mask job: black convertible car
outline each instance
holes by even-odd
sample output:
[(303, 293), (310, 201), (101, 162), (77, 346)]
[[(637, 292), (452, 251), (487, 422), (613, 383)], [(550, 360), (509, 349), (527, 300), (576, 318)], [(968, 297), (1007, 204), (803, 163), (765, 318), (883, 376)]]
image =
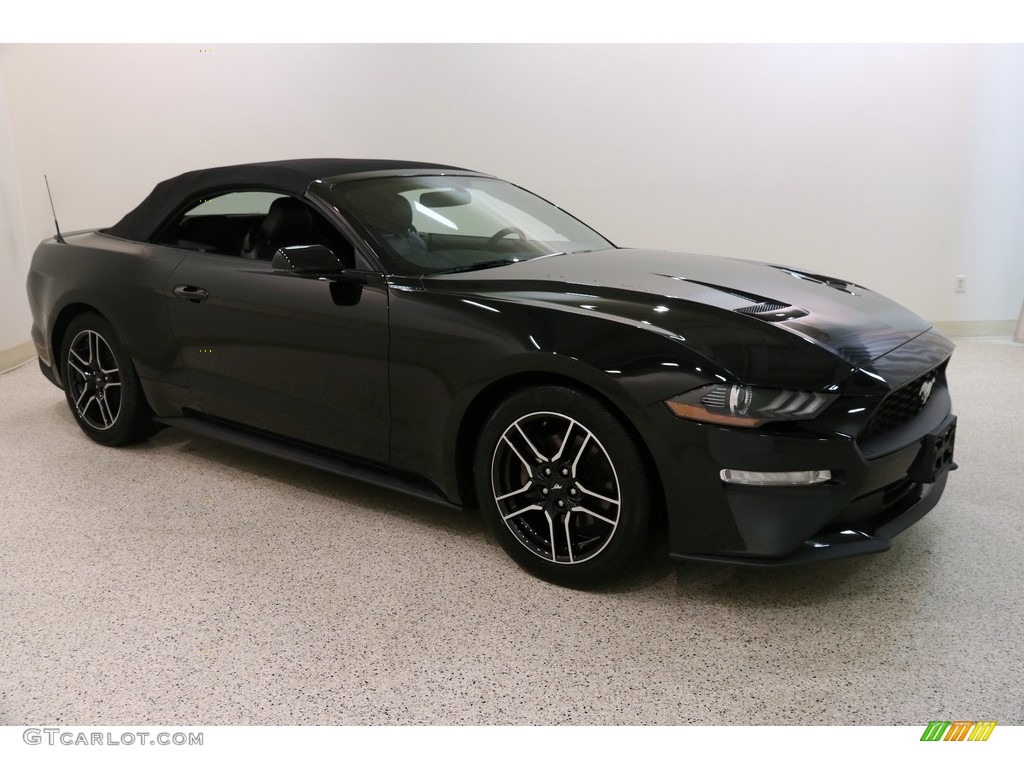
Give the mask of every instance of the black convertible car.
[(953, 345), (922, 319), (865, 287), (795, 268), (706, 256), (620, 248), (557, 207), (510, 183), (473, 171), (415, 161), (311, 159), (232, 166), (189, 172), (158, 184), (144, 201), (111, 228), (58, 235), (37, 247), (27, 281), (42, 372), (63, 390), (79, 427), (98, 444), (119, 445), (144, 438), (160, 425), (182, 428), (451, 505), (477, 505), (502, 547), (527, 570), (559, 584), (585, 585), (619, 574), (661, 536), (677, 558), (757, 565), (782, 565), (877, 552), (937, 503), (953, 463), (954, 428), (945, 373)]

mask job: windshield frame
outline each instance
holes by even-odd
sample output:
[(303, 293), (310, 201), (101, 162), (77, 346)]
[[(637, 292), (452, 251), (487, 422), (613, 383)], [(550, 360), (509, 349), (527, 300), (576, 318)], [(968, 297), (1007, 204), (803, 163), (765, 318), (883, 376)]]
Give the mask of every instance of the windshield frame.
[[(385, 171), (350, 174), (325, 179), (312, 185), (310, 190), (340, 216), (349, 230), (369, 246), (387, 274), (409, 277), (424, 277), (502, 266), (566, 252), (583, 252), (617, 247), (610, 240), (581, 220), (548, 200), (522, 187), (492, 175), (469, 171), (442, 172), (437, 169), (411, 169), (406, 172)], [(459, 185), (459, 178), (467, 181), (480, 180), (513, 190), (513, 196), (529, 196), (525, 199), (544, 211), (551, 210), (560, 223), (585, 233), (590, 240), (581, 247), (566, 249), (557, 245), (548, 249), (537, 248), (538, 242), (508, 238), (506, 243), (529, 243), (534, 249), (529, 253), (503, 254), (501, 250), (478, 250), (479, 258), (459, 264), (450, 262), (426, 265), (404, 257), (388, 242), (386, 233), (366, 221), (366, 217), (348, 203), (347, 193), (359, 188), (370, 189), (366, 181), (379, 181), (378, 189), (392, 181), (397, 188), (405, 180), (411, 181), (416, 178), (429, 178), (436, 183), (423, 185), (424, 189), (433, 186), (443, 190), (446, 186)], [(530, 212), (519, 208), (535, 219)], [(428, 240), (433, 233), (426, 233)]]

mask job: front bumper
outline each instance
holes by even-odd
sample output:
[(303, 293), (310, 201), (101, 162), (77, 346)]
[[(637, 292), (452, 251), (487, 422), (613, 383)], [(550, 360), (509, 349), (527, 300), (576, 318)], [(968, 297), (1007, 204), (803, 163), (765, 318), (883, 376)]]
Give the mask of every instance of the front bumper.
[[(671, 451), (671, 464), (690, 471), (662, 475), (669, 515), (671, 556), (679, 559), (759, 566), (792, 565), (876, 553), (890, 549), (891, 538), (915, 523), (936, 505), (944, 490), (953, 462), (956, 418), (950, 413), (948, 395), (944, 387), (940, 397), (904, 430), (899, 444), (878, 452), (860, 445), (852, 438), (778, 434), (689, 423), (671, 417), (661, 428), (686, 435), (677, 441)], [(829, 469), (834, 480), (819, 485), (774, 487), (724, 484), (717, 475), (722, 468), (774, 471)]]
[[(884, 499), (894, 492), (890, 490), (879, 491), (860, 501), (862, 506), (877, 512), (865, 521), (843, 525), (832, 524), (799, 544), (796, 550), (785, 556), (774, 555), (769, 551), (759, 556), (739, 554), (706, 555), (687, 553), (672, 553), (672, 558), (764, 567), (788, 566), (857, 556), (887, 551), (891, 545), (891, 538), (917, 522), (934, 507), (943, 493), (949, 472), (948, 467), (931, 484), (897, 483), (894, 489), (898, 500), (895, 505), (885, 503)], [(786, 507), (772, 511), (765, 508), (754, 510), (754, 516), (748, 517), (749, 531), (756, 537), (760, 532), (769, 534), (760, 538), (761, 543), (788, 549), (787, 531), (791, 530), (793, 509)]]

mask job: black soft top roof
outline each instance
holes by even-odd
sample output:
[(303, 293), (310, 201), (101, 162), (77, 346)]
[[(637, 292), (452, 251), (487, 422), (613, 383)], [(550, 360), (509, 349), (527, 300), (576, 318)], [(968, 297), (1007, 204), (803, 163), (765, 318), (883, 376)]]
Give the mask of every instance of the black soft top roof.
[(201, 196), (234, 189), (257, 188), (271, 189), (301, 197), (314, 181), (335, 176), (370, 172), (412, 169), (428, 169), (463, 171), (467, 169), (433, 163), (393, 160), (367, 159), (296, 159), (219, 167), (188, 172), (159, 183), (143, 201), (113, 226), (103, 231), (107, 234), (129, 240), (148, 241), (166, 221), (184, 205)]

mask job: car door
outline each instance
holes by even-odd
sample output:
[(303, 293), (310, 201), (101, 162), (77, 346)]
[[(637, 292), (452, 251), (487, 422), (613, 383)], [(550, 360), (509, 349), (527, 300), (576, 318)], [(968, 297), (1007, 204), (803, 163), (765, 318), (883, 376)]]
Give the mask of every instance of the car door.
[[(170, 318), (194, 400), (207, 415), (380, 463), (388, 463), (389, 447), (387, 286), (382, 275), (370, 270), (351, 270), (344, 291), (333, 280), (273, 270), (270, 261), (192, 249), (171, 275), (166, 289), (176, 298), (170, 302)], [(347, 241), (335, 248), (352, 247)]]

